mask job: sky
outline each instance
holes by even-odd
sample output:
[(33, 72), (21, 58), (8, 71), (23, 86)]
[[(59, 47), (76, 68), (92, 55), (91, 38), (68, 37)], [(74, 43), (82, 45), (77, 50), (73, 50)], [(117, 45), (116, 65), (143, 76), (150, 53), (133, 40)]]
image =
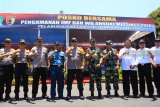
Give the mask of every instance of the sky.
[(53, 14), (59, 14), (61, 9), (62, 10), (64, 11), (64, 14), (72, 14), (91, 15), (110, 16), (130, 17), (147, 17), (151, 12), (159, 7), (160, 7), (160, 0), (0, 0), (0, 13), (34, 13)]

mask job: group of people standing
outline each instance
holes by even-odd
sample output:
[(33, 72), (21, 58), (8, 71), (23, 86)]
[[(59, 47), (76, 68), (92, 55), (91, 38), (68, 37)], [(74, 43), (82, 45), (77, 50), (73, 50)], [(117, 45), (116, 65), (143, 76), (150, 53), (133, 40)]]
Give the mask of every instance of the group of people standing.
[[(56, 84), (58, 84), (58, 99), (64, 99), (63, 93), (64, 87), (64, 72), (67, 71), (67, 95), (66, 100), (70, 100), (71, 96), (72, 84), (75, 76), (77, 80), (77, 85), (79, 92), (79, 98), (82, 100), (86, 99), (83, 94), (83, 70), (87, 64), (90, 80), (89, 85), (91, 94), (90, 99), (94, 99), (94, 83), (96, 80), (96, 84), (98, 93), (98, 98), (101, 99), (103, 98), (101, 91), (102, 91), (101, 81), (102, 71), (106, 72), (105, 73), (105, 81), (107, 93), (106, 97), (111, 97), (111, 92), (110, 94), (111, 87), (110, 85), (113, 81), (113, 87), (115, 91), (114, 95), (117, 97), (119, 96), (118, 92), (119, 88), (118, 83), (119, 78), (118, 69), (122, 66), (123, 86), (124, 97), (130, 97), (130, 81), (132, 86), (133, 92), (133, 96), (136, 98), (145, 96), (145, 81), (147, 84), (147, 88), (149, 95), (149, 97), (153, 98), (154, 89), (152, 82), (152, 68), (153, 70), (153, 78), (157, 91), (157, 97), (160, 97), (160, 38), (155, 38), (155, 45), (153, 48), (149, 49), (145, 47), (145, 41), (140, 39), (139, 44), (139, 49), (137, 50), (133, 48), (131, 44), (131, 40), (127, 39), (124, 43), (124, 49), (123, 47), (118, 54), (116, 49), (112, 48), (112, 41), (107, 39), (106, 44), (106, 49), (102, 50), (96, 46), (96, 40), (93, 38), (90, 39), (90, 47), (85, 51), (77, 45), (77, 39), (72, 37), (71, 42), (71, 46), (67, 48), (65, 53), (61, 49), (61, 45), (59, 42), (55, 42), (53, 50), (48, 53), (47, 48), (43, 46), (43, 40), (39, 37), (36, 42), (36, 46), (34, 46), (31, 50), (27, 50), (25, 46), (26, 45), (25, 40), (21, 39), (19, 42), (19, 48), (15, 50), (10, 47), (12, 42), (10, 38), (5, 39), (5, 47), (0, 49), (0, 101), (4, 100), (9, 100), (10, 98), (11, 87), (13, 78), (13, 74), (15, 73), (15, 91), (14, 89), (15, 96), (14, 100), (19, 100), (19, 89), (22, 81), (23, 88), (24, 94), (24, 99), (28, 99), (28, 73), (29, 68), (33, 67), (32, 73), (33, 77), (32, 92), (32, 101), (36, 100), (38, 91), (39, 79), (41, 79), (42, 83), (42, 98), (48, 98), (47, 93), (47, 87), (46, 82), (48, 70), (50, 68), (51, 85), (50, 96), (50, 100), (55, 100), (56, 94)], [(139, 76), (140, 92), (140, 96), (138, 89), (138, 78)], [(6, 87), (5, 94), (5, 98), (3, 98), (4, 88), (4, 84)]]

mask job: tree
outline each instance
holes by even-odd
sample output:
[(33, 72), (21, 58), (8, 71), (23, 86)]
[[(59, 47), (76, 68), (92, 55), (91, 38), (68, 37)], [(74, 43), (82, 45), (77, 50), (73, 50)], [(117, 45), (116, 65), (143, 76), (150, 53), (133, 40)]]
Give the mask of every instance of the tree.
[(159, 37), (160, 35), (160, 7), (158, 8), (148, 15), (149, 18), (153, 18), (155, 21), (156, 29), (156, 33)]

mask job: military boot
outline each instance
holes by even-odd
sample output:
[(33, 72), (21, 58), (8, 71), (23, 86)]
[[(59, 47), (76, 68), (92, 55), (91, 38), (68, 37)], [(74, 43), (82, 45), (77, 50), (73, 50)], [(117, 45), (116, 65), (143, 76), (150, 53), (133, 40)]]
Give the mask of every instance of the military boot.
[(110, 97), (110, 90), (107, 90), (107, 94), (106, 97)]
[(94, 99), (94, 91), (91, 91), (91, 95), (90, 98), (91, 100)]
[(69, 101), (71, 98), (71, 90), (68, 90), (67, 96), (66, 99), (67, 100)]
[(118, 90), (115, 90), (115, 97), (119, 97)]
[(103, 99), (101, 92), (102, 91), (98, 91), (98, 99)]
[(79, 94), (79, 98), (82, 100), (84, 100), (83, 91), (80, 91)]
[(19, 99), (19, 94), (15, 94), (15, 100), (18, 101)]

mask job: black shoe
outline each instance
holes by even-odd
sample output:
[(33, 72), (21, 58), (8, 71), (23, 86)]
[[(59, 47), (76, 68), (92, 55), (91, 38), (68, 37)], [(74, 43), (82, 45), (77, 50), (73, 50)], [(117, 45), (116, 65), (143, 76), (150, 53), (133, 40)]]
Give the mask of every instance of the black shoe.
[(6, 95), (5, 98), (6, 102), (8, 100), (10, 100), (10, 96), (8, 95)]
[(157, 97), (160, 98), (160, 94), (157, 94)]
[(63, 96), (59, 96), (59, 99), (64, 99), (64, 97)]
[(18, 101), (19, 99), (19, 94), (16, 94), (14, 100)]
[(124, 95), (124, 98), (128, 98), (130, 96), (128, 95)]
[(54, 98), (56, 97), (52, 98), (49, 100), (55, 102), (56, 99)]
[(107, 93), (106, 98), (107, 96), (107, 98), (111, 96), (110, 93)]
[(103, 99), (103, 97), (100, 90), (99, 92), (98, 90), (98, 99)]
[(27, 94), (24, 94), (24, 99), (27, 100), (29, 99)]
[(47, 99), (49, 97), (45, 94), (43, 94), (42, 97), (42, 99)]
[(119, 94), (117, 93), (115, 93), (115, 97), (119, 97)]
[(149, 98), (154, 98), (153, 94), (149, 94)]
[(80, 99), (83, 100), (86, 98), (83, 96), (79, 96)]
[(145, 94), (140, 94), (140, 97), (145, 97)]
[(90, 100), (93, 100), (94, 98), (94, 96), (90, 96)]
[(66, 99), (68, 102), (71, 98), (71, 96), (67, 96)]
[(35, 101), (36, 100), (36, 96), (32, 96), (31, 101)]
[(134, 98), (140, 98), (140, 96), (138, 95), (133, 95)]
[(98, 95), (98, 99), (103, 99), (103, 96), (102, 95)]

